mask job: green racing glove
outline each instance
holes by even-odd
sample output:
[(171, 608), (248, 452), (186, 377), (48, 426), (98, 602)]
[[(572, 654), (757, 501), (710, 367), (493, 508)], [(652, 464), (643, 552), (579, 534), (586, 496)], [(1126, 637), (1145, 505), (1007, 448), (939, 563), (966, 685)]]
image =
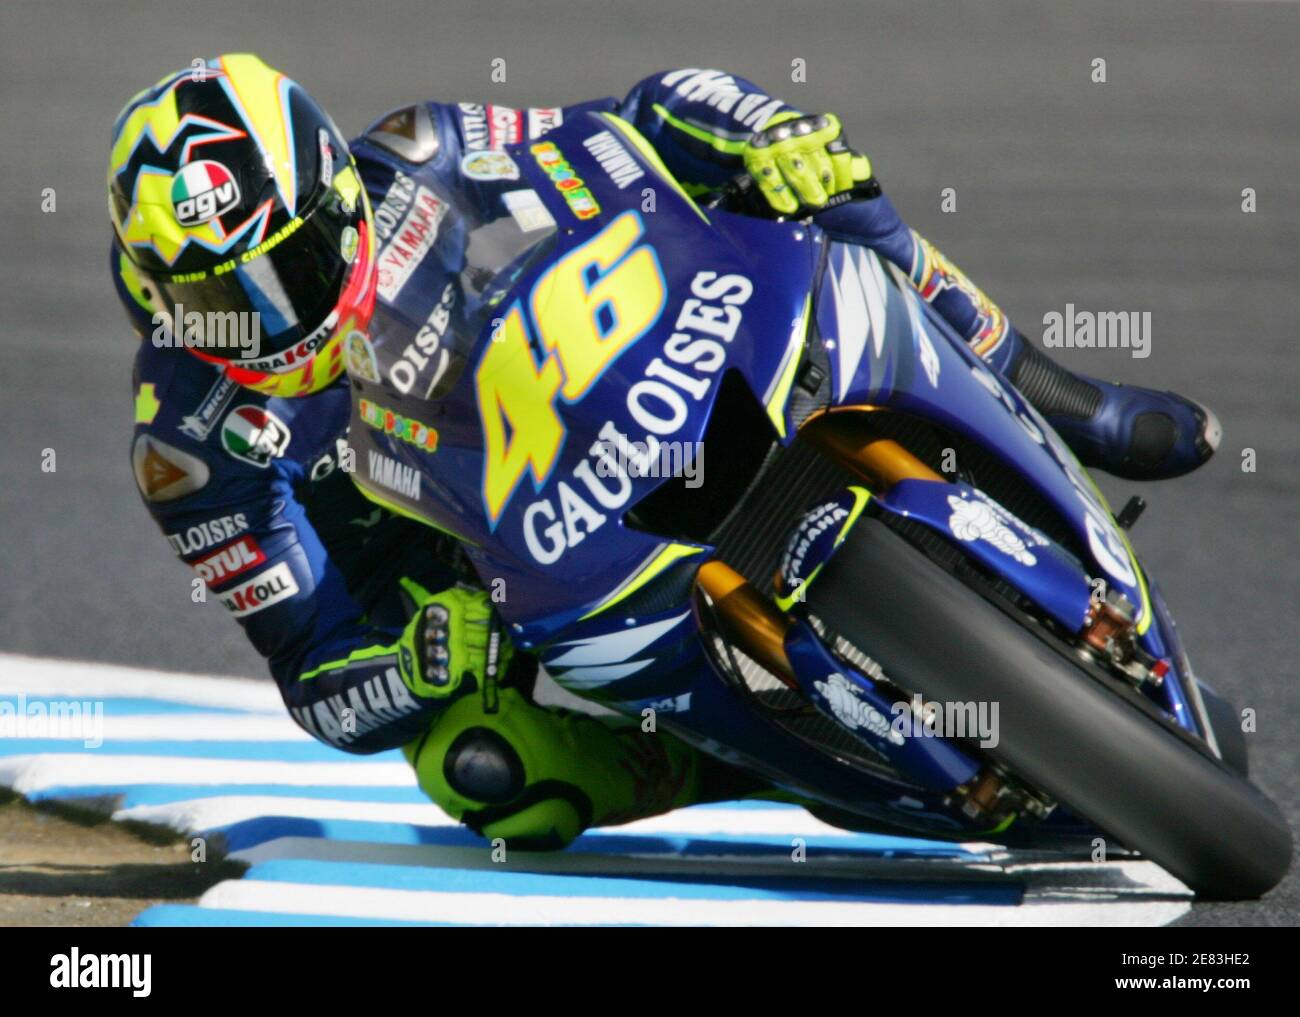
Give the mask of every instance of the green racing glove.
[(832, 198), (871, 178), (871, 166), (868, 157), (849, 148), (839, 119), (833, 113), (808, 116), (787, 112), (772, 118), (763, 129), (752, 135), (743, 152), (745, 166), (769, 204), (779, 214), (792, 214), (801, 208), (820, 209)]
[(484, 590), (458, 584), (433, 594), (411, 578), (401, 578), (400, 584), (414, 604), (414, 613), (400, 640), (403, 679), (414, 694), (423, 698), (452, 699), (464, 687), (468, 689), (499, 680), (508, 665), (512, 652), (510, 641), (498, 626), (490, 598)]

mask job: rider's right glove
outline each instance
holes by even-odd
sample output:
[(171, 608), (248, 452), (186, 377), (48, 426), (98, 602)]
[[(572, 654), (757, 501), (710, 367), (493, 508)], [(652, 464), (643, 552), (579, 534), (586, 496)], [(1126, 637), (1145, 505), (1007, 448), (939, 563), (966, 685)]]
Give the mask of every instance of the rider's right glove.
[(849, 148), (839, 119), (833, 114), (806, 116), (788, 112), (775, 117), (749, 139), (742, 154), (746, 169), (769, 204), (777, 213), (792, 214), (800, 208), (820, 209), (832, 198), (871, 178), (871, 166), (866, 156)]
[(401, 670), (404, 681), (415, 695), (428, 699), (454, 699), (459, 692), (482, 686), (485, 681), (499, 680), (508, 664), (512, 653), (510, 640), (495, 624), (492, 604), (486, 591), (461, 584), (433, 594), (411, 578), (401, 578), (400, 582), (416, 608), (400, 639)]

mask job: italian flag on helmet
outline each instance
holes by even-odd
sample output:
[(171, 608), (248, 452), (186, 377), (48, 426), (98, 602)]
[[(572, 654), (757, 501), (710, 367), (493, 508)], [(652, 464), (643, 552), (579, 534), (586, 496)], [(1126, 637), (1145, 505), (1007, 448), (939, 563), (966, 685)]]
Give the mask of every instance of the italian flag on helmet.
[(218, 161), (202, 160), (184, 165), (173, 177), (171, 192), (172, 208), (180, 225), (195, 225), (211, 219), (234, 207), (241, 200), (238, 186), (230, 170)]

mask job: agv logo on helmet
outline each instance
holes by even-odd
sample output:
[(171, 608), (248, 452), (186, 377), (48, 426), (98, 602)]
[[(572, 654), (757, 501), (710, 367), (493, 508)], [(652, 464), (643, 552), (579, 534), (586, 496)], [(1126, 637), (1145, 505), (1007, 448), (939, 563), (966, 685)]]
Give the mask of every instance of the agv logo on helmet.
[(240, 201), (239, 188), (231, 172), (222, 164), (211, 160), (202, 160), (185, 165), (174, 175), (171, 192), (172, 207), (178, 223), (188, 227), (202, 224), (235, 207)]

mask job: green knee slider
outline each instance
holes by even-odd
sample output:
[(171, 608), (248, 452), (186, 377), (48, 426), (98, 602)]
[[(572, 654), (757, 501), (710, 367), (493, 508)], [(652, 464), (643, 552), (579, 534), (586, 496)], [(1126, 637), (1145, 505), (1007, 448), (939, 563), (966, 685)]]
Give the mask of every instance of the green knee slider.
[(470, 695), (451, 703), (426, 734), (403, 749), (423, 791), (446, 812), (488, 839), (504, 838), (508, 846), (526, 850), (551, 850), (565, 847), (590, 826), (625, 822), (692, 802), (696, 787), (695, 753), (667, 734), (646, 734), (621, 719), (600, 718), (532, 703), (516, 689), (501, 689), (494, 711), (485, 710), (480, 696)]

